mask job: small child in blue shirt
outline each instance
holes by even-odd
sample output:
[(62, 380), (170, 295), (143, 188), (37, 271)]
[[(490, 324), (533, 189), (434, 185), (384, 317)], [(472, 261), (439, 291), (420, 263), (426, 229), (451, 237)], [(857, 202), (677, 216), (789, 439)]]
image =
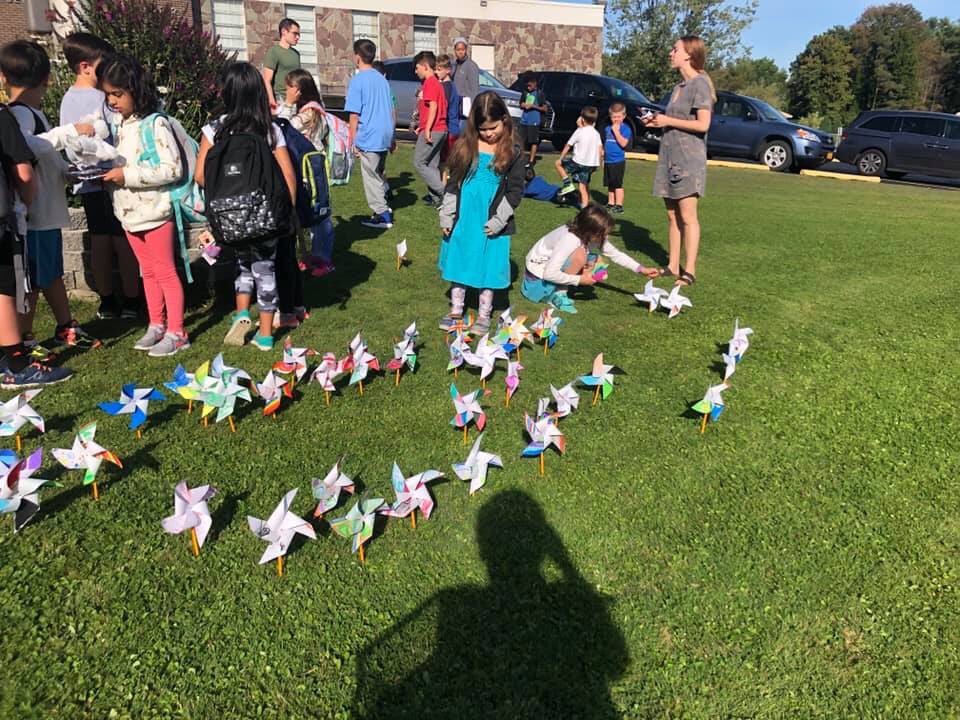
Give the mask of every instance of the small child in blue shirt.
[(624, 122), (626, 115), (626, 109), (624, 104), (620, 102), (613, 102), (609, 109), (609, 124), (604, 131), (604, 182), (608, 190), (608, 202), (605, 208), (610, 212), (616, 214), (623, 214), (624, 191), (623, 184), (626, 162), (625, 149), (629, 147), (632, 141), (632, 133), (630, 127)]

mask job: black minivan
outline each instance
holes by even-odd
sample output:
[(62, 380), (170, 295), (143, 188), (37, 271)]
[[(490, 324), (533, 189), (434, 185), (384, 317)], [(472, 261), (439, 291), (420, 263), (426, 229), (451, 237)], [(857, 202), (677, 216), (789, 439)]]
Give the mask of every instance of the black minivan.
[(885, 175), (892, 179), (897, 179), (909, 173), (950, 178), (960, 178), (960, 117), (943, 113), (912, 111), (881, 110), (862, 112), (849, 127), (843, 130), (836, 154), (837, 160), (855, 165), (860, 174), (871, 176)]

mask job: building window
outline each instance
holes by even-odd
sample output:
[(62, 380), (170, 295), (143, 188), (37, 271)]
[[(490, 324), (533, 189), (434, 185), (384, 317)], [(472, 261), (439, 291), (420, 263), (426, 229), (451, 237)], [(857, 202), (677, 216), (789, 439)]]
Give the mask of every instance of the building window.
[(368, 39), (375, 43), (379, 49), (380, 44), (379, 33), (379, 17), (378, 13), (355, 11), (352, 13), (353, 23), (353, 40)]
[(317, 50), (315, 8), (309, 6), (285, 5), (285, 15), (299, 24), (301, 36), (295, 49), (300, 53), (301, 67), (311, 73), (316, 81), (319, 73)]
[(236, 52), (239, 60), (247, 60), (247, 48), (245, 30), (245, 20), (242, 0), (214, 0), (212, 10), (212, 25), (214, 33), (219, 36), (221, 46), (227, 53)]
[(428, 51), (436, 53), (438, 50), (437, 17), (433, 16), (413, 15), (414, 44), (413, 50), (415, 54), (422, 51)]

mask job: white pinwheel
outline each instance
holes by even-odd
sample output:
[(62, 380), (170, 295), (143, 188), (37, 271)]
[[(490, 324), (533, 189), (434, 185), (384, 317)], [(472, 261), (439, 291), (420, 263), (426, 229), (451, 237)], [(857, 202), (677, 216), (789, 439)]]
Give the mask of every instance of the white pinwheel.
[(198, 555), (212, 525), (212, 520), (207, 502), (211, 498), (217, 493), (216, 488), (209, 485), (200, 486), (190, 489), (184, 480), (175, 486), (174, 493), (174, 514), (161, 521), (162, 528), (169, 534), (181, 534), (188, 530), (191, 530), (191, 539), (194, 556)]
[(470, 482), (469, 492), (471, 496), (485, 484), (489, 465), (502, 468), (503, 464), (500, 456), (480, 450), (483, 437), (483, 432), (477, 438), (464, 462), (454, 464), (453, 469), (456, 475), (462, 480)]
[(668, 295), (667, 291), (654, 285), (653, 280), (649, 280), (645, 285), (642, 293), (635, 293), (634, 296), (637, 301), (642, 304), (647, 304), (650, 313), (654, 312), (658, 306), (662, 298)]

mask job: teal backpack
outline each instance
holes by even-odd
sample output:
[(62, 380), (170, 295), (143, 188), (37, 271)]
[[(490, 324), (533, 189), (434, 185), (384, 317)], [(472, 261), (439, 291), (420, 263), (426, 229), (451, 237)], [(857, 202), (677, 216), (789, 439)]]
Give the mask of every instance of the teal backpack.
[(166, 118), (170, 125), (180, 154), (181, 165), (183, 172), (180, 178), (169, 186), (169, 190), (179, 239), (181, 257), (183, 261), (187, 282), (193, 282), (187, 245), (188, 233), (187, 223), (206, 223), (204, 212), (205, 207), (203, 191), (195, 182), (194, 175), (199, 149), (198, 143), (189, 136), (179, 121), (161, 112), (146, 116), (140, 123), (140, 144), (144, 149), (139, 161), (155, 167), (160, 165), (160, 160), (156, 145), (154, 128), (156, 119), (160, 117)]

